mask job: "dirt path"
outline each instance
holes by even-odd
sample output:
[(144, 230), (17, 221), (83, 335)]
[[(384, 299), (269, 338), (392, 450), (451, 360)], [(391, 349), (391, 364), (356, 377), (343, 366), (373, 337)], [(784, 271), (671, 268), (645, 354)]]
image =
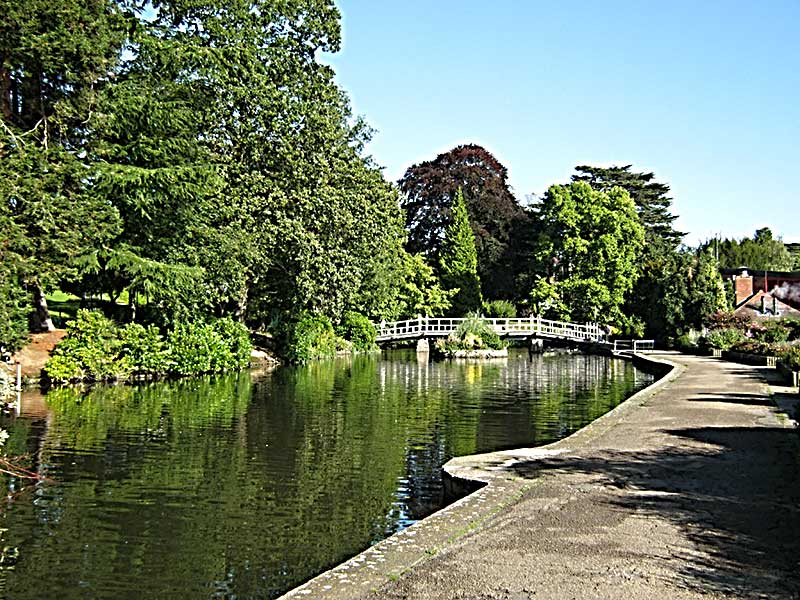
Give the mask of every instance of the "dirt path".
[(38, 378), (54, 347), (66, 334), (66, 330), (60, 329), (52, 332), (31, 334), (31, 342), (14, 355), (13, 360), (22, 364), (22, 373), (23, 377)]
[[(499, 599), (507, 600), (591, 598), (674, 599), (707, 598), (800, 598), (800, 490), (797, 431), (775, 408), (759, 369), (712, 359), (674, 355), (667, 357), (684, 370), (655, 393), (630, 401), (582, 432), (548, 448), (548, 452), (508, 452), (456, 460), (452, 468), (457, 473), (491, 472), (496, 481), (527, 481), (523, 498), (500, 511), (472, 532), (423, 559), (416, 566), (361, 594), (340, 595), (337, 586), (300, 588), (292, 597), (359, 598), (400, 600)], [(415, 534), (425, 536), (425, 523)]]

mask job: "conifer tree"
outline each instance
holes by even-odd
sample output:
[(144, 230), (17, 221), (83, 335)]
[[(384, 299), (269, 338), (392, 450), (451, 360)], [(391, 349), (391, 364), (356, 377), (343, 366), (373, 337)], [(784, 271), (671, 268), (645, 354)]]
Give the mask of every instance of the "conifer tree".
[(472, 311), (478, 310), (482, 304), (480, 282), (477, 271), (477, 255), (474, 239), (470, 225), (466, 207), (461, 189), (458, 189), (451, 210), (451, 221), (446, 230), (439, 259), (440, 277), (444, 288), (450, 290), (459, 289), (452, 301), (452, 310), (453, 314), (460, 316)]

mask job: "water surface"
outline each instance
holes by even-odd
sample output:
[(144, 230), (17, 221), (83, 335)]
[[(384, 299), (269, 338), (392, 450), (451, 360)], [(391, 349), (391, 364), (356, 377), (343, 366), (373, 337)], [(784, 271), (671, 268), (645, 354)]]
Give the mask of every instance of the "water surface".
[(414, 353), (395, 351), (379, 356), (363, 356), (258, 374), (249, 373), (138, 386), (100, 386), (86, 390), (54, 389), (43, 399), (27, 396), (20, 417), (7, 419), (3, 426), (9, 429), (8, 453), (28, 453), (27, 466), (49, 479), (33, 485), (5, 477), (9, 498), (0, 509), (0, 598), (273, 598), (442, 506), (441, 465), (453, 456), (548, 443), (565, 436), (601, 415), (654, 379), (623, 361), (596, 356), (568, 355), (528, 358), (527, 352), (513, 352), (507, 361), (419, 363)]

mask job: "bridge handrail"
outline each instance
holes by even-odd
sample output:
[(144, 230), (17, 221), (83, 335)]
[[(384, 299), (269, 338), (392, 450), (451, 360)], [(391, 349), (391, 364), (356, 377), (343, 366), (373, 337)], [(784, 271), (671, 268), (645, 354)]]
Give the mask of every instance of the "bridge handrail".
[[(483, 318), (498, 334), (527, 333), (533, 334), (538, 333), (556, 336), (597, 341), (605, 338), (605, 332), (596, 324), (591, 323), (585, 324), (556, 321), (531, 316), (522, 318)], [(460, 323), (467, 318), (443, 318), (419, 317), (393, 322), (383, 322), (376, 326), (379, 341), (421, 336), (428, 334), (442, 335), (454, 332)]]

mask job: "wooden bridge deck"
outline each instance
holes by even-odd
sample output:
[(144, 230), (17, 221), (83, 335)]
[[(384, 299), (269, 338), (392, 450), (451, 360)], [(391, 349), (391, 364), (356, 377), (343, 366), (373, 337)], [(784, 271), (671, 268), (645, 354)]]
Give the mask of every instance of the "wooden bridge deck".
[[(579, 324), (556, 321), (533, 317), (526, 318), (483, 318), (499, 336), (511, 338), (527, 338), (532, 337), (579, 342), (602, 342), (606, 337), (604, 330), (596, 324)], [(376, 339), (377, 343), (401, 340), (440, 337), (446, 337), (455, 331), (465, 318), (435, 318), (421, 317), (416, 319), (393, 322), (383, 322), (377, 325), (378, 334)]]

